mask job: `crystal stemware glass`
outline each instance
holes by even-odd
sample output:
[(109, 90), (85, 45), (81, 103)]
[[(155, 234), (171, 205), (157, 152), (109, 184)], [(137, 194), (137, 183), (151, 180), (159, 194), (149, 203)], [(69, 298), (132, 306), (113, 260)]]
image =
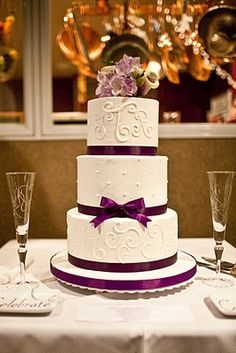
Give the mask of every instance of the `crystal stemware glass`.
[(228, 215), (228, 211), (232, 189), (232, 185), (233, 179), (235, 173), (232, 171), (207, 171), (210, 189), (210, 199), (212, 219), (213, 231), (213, 236), (215, 243), (214, 249), (216, 258), (216, 272), (214, 277), (206, 278), (203, 282), (211, 286), (218, 287), (227, 287), (233, 285), (233, 281), (229, 278), (221, 277), (221, 260), (224, 248), (223, 245), (225, 238)]
[(20, 265), (20, 272), (21, 284), (26, 284), (25, 275), (25, 263), (27, 251), (26, 245), (27, 243), (29, 226), (31, 203), (33, 190), (35, 177), (35, 172), (10, 172), (5, 174), (6, 175), (11, 201), (14, 221), (16, 233), (16, 238), (18, 245), (18, 253)]

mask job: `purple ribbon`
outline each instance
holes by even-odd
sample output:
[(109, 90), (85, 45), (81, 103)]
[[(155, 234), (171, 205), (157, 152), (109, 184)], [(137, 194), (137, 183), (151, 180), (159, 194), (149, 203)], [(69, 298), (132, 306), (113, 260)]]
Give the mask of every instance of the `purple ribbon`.
[(77, 267), (89, 270), (97, 271), (112, 272), (139, 272), (155, 270), (170, 266), (174, 264), (177, 260), (177, 253), (167, 258), (156, 260), (144, 262), (130, 263), (113, 263), (101, 262), (83, 259), (76, 257), (68, 253), (68, 261), (73, 265)]
[[(167, 210), (167, 204), (159, 205), (160, 206), (145, 207), (144, 199), (142, 198), (135, 200), (129, 202), (124, 205), (120, 205), (110, 199), (106, 197), (102, 197), (101, 204), (99, 204), (103, 207), (89, 206), (78, 203), (78, 211), (83, 214), (97, 216), (91, 221), (95, 227), (102, 222), (107, 219), (115, 217), (127, 217), (135, 219), (139, 221), (146, 226), (148, 221), (152, 221), (146, 216), (154, 216), (164, 214)], [(95, 224), (98, 222), (96, 226)]]
[(191, 279), (196, 273), (196, 266), (184, 272), (179, 274), (161, 278), (141, 280), (114, 280), (100, 279), (94, 278), (78, 275), (72, 273), (68, 273), (55, 267), (51, 264), (50, 268), (53, 275), (64, 282), (81, 287), (89, 288), (95, 290), (103, 290), (138, 291), (146, 291), (158, 289), (176, 285)]
[(115, 217), (126, 217), (134, 219), (138, 221), (146, 227), (147, 227), (147, 222), (152, 221), (144, 214), (145, 206), (144, 199), (142, 198), (136, 199), (128, 202), (122, 205), (117, 203), (113, 200), (109, 198), (105, 197), (102, 197), (100, 204), (103, 208), (103, 212), (102, 213), (97, 215), (90, 223), (93, 223), (95, 228), (103, 222), (108, 219)]
[(155, 156), (157, 153), (157, 147), (151, 146), (108, 146), (104, 145), (106, 146), (88, 146), (87, 149), (87, 154), (92, 155), (138, 155), (151, 156)]

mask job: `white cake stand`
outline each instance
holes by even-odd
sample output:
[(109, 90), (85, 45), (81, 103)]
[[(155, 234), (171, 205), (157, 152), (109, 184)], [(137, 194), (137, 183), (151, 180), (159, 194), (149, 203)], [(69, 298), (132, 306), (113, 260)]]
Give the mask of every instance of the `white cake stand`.
[(159, 290), (171, 289), (191, 283), (196, 273), (197, 267), (195, 258), (191, 255), (182, 251), (178, 251), (178, 255), (176, 263), (170, 266), (161, 269), (139, 272), (131, 272), (121, 273), (97, 271), (89, 270), (77, 267), (71, 264), (68, 260), (68, 254), (66, 249), (52, 256), (50, 263), (50, 268), (53, 275), (60, 281), (68, 285), (81, 288), (104, 292), (134, 293), (137, 292), (153, 292)]

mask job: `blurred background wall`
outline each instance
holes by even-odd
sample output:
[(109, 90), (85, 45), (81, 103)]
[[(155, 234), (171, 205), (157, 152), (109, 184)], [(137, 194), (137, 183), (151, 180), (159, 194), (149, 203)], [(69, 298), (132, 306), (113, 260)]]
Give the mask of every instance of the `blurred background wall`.
[[(29, 238), (66, 238), (66, 211), (70, 208), (76, 207), (76, 155), (86, 154), (86, 140), (78, 141), (64, 140), (66, 141), (0, 141), (0, 245), (15, 237), (10, 202), (5, 175), (6, 171), (33, 171), (37, 173), (32, 203), (31, 220)], [(206, 175), (207, 170), (236, 170), (236, 139), (160, 139), (158, 153), (169, 157), (169, 178), (168, 191), (169, 197), (168, 206), (176, 210), (179, 217), (179, 237), (211, 237), (211, 221), (208, 182)], [(228, 225), (226, 239), (236, 247), (236, 178), (235, 176), (229, 214)]]

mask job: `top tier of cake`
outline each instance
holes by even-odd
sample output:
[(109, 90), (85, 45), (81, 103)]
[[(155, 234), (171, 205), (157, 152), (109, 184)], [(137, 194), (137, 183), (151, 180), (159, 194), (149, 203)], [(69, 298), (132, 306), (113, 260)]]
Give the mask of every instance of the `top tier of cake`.
[(156, 148), (158, 145), (158, 118), (159, 104), (157, 100), (147, 98), (125, 97), (108, 97), (104, 98), (98, 98), (88, 101), (88, 135), (87, 140), (88, 150), (90, 146), (109, 146), (132, 146), (136, 146), (152, 148)]

